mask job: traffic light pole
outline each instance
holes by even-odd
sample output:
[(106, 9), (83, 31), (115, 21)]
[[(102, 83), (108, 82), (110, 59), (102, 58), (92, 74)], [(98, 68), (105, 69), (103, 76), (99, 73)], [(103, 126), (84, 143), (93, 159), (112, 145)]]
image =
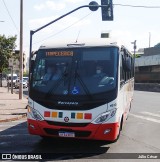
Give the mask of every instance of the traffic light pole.
[[(82, 8), (86, 8), (87, 7), (91, 9), (92, 11), (96, 11), (99, 7), (103, 8), (101, 7), (108, 7), (108, 5), (98, 5), (98, 3), (94, 2), (92, 2), (88, 5), (84, 5), (77, 8), (63, 15), (56, 19), (41, 27), (36, 30), (33, 31), (32, 29), (30, 32), (30, 55), (29, 64), (30, 62), (29, 67), (29, 71), (31, 67), (32, 50), (32, 40), (33, 34), (34, 34), (48, 26), (67, 16), (76, 11)], [(30, 70), (29, 73), (30, 75)]]
[(21, 0), (20, 3), (20, 69), (19, 84), (19, 99), (23, 99), (23, 0)]
[(11, 66), (11, 94), (13, 94), (13, 66)]
[(136, 48), (137, 48), (136, 44), (136, 40), (133, 42), (130, 43), (133, 44), (134, 54), (134, 76), (135, 74), (135, 65), (136, 53)]
[[(36, 30), (33, 31), (32, 29), (30, 32), (30, 58), (29, 63), (30, 61), (29, 68), (31, 64), (32, 50), (32, 40), (33, 34), (34, 34), (48, 26), (52, 24), (65, 17), (68, 15), (69, 15), (74, 12), (82, 8), (89, 7), (91, 7), (91, 5), (84, 5), (82, 6), (81, 6), (63, 15), (56, 19), (41, 27)], [(97, 7), (103, 7), (98, 5), (97, 5)]]

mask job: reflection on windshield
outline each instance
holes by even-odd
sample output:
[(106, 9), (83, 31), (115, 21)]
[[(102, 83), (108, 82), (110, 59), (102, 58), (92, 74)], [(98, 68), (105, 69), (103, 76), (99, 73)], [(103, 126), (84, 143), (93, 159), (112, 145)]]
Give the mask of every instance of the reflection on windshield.
[(111, 47), (106, 48), (102, 47), (100, 48), (86, 48), (76, 49), (72, 50), (74, 55), (70, 56), (55, 56), (47, 57), (45, 54), (46, 51), (39, 51), (36, 59), (35, 66), (33, 73), (32, 84), (32, 88), (37, 91), (42, 92), (48, 97), (50, 95), (83, 95), (92, 96), (90, 95), (106, 92), (111, 90), (115, 88), (116, 84), (117, 76), (116, 77), (117, 69), (117, 48)]

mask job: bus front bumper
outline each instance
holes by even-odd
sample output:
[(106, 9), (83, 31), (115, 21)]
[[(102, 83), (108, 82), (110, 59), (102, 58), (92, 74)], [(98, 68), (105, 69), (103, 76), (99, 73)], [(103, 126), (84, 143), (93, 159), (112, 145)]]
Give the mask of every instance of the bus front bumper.
[(119, 130), (120, 126), (119, 123), (113, 123), (97, 124), (93, 124), (91, 123), (86, 126), (82, 127), (74, 127), (51, 125), (49, 124), (45, 121), (40, 121), (29, 119), (28, 120), (28, 130), (30, 134), (35, 135), (53, 137), (63, 137), (61, 136), (63, 133), (63, 135), (67, 134), (64, 137), (72, 138), (87, 139), (100, 140), (113, 141), (117, 139), (117, 137)]

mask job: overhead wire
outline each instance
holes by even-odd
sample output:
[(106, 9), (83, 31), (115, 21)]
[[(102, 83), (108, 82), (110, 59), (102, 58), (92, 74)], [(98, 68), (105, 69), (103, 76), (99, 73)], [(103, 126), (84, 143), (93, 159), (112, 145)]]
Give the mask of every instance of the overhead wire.
[(18, 33), (19, 33), (19, 31), (18, 27), (17, 27), (15, 22), (14, 21), (12, 17), (6, 4), (4, 0), (2, 0), (3, 3), (10, 18), (14, 26)]
[(34, 44), (32, 45), (37, 44), (46, 40), (59, 34), (66, 30), (74, 25), (78, 23), (93, 13), (94, 12), (90, 12), (90, 13), (86, 15), (80, 19), (70, 25), (65, 28), (64, 28), (61, 30), (52, 35), (41, 40), (37, 42), (33, 43)]
[(152, 9), (160, 8), (160, 6), (150, 6), (136, 5), (132, 5), (118, 4), (112, 4), (116, 6), (128, 7), (141, 8), (154, 8)]
[[(121, 4), (112, 4), (115, 6), (129, 7), (138, 8), (154, 8), (152, 9), (160, 8), (160, 6), (151, 6), (139, 5), (135, 5)], [(87, 15), (74, 23), (65, 28), (50, 36), (45, 38), (45, 39), (42, 40), (34, 43), (35, 44), (42, 42), (60, 33), (66, 30), (74, 25), (85, 18), (91, 14), (91, 13)]]

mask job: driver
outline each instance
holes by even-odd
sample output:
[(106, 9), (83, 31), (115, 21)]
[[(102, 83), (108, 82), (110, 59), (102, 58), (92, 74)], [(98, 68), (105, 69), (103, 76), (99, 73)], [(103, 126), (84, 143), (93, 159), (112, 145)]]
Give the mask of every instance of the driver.
[(98, 78), (102, 78), (106, 76), (107, 76), (106, 73), (103, 72), (103, 70), (102, 66), (97, 66), (96, 69), (96, 75), (95, 73), (93, 77)]

